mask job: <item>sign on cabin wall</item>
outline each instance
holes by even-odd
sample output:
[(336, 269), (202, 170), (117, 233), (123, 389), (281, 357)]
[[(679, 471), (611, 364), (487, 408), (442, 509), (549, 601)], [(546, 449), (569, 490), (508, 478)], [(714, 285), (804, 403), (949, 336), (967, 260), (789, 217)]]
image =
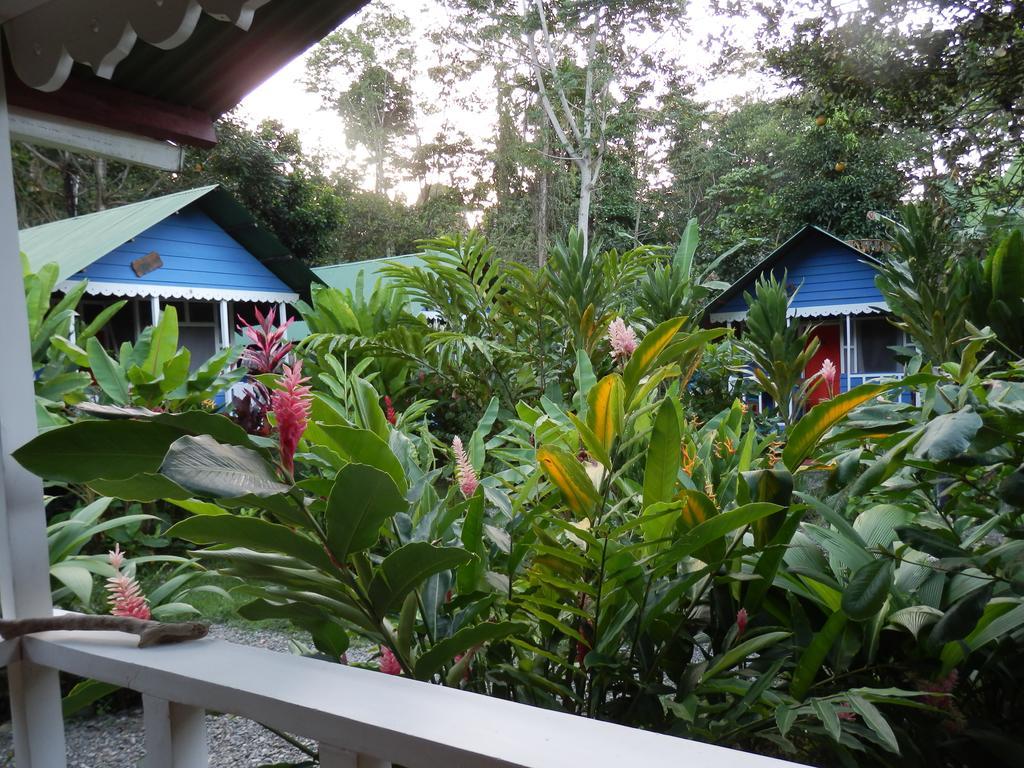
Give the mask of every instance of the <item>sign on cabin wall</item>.
[(160, 256), (157, 252), (153, 251), (131, 262), (131, 267), (137, 276), (141, 277), (163, 266), (162, 260)]

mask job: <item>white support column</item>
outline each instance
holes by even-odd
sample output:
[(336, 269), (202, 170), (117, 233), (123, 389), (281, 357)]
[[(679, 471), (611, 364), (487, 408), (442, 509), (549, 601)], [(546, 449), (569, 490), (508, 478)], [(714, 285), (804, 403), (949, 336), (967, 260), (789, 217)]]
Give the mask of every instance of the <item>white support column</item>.
[[(0, 566), (0, 599), (5, 619), (50, 615), (52, 611), (42, 482), (25, 470), (11, 457), (11, 452), (36, 436), (34, 382), (21, 266), (5, 85), (0, 72), (0, 325), (4, 330), (6, 367), (0, 381)], [(47, 768), (65, 766), (66, 758), (58, 672), (19, 660), (7, 668), (10, 691), (15, 759), (18, 768)]]
[(287, 320), (287, 306), (286, 302), (279, 302), (279, 325), (284, 324)]
[(159, 323), (160, 317), (160, 306), (159, 297), (154, 296), (150, 298), (151, 308), (151, 321), (153, 326), (155, 326)]
[(204, 709), (175, 703), (143, 694), (145, 742), (146, 757), (144, 763), (144, 768), (198, 768), (209, 765), (207, 734)]
[(330, 745), (321, 743), (319, 747), (320, 768), (391, 768), (392, 763), (376, 758), (359, 754)]
[(846, 357), (844, 370), (847, 377), (847, 390), (852, 389), (852, 376), (854, 359), (851, 314), (845, 313), (845, 357)]
[(226, 300), (219, 301), (220, 348), (227, 348), (231, 343), (231, 333), (229, 317), (228, 304)]

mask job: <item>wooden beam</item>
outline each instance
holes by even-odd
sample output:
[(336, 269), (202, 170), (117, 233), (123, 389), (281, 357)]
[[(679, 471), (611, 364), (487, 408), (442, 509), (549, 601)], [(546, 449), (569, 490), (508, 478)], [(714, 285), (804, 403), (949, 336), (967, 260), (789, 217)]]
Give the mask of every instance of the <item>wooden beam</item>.
[(162, 141), (141, 137), (125, 132), (101, 128), (82, 122), (20, 109), (12, 109), (10, 115), (10, 130), (12, 139), (38, 145), (75, 151), (172, 172), (181, 171), (184, 159), (184, 148)]
[(4, 61), (4, 66), (8, 87), (8, 102), (12, 107), (112, 129), (125, 133), (159, 140), (201, 147), (213, 147), (217, 141), (213, 118), (201, 111), (188, 107), (175, 105), (119, 88), (103, 80), (72, 75), (58, 92), (48, 93), (36, 90), (22, 83), (11, 70), (9, 62)]

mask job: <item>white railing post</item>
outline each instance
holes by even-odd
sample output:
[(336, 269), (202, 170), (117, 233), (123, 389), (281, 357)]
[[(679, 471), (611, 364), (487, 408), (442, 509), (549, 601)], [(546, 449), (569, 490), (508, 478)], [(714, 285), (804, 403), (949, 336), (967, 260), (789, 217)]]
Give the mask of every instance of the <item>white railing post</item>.
[(209, 765), (208, 743), (204, 709), (180, 704), (143, 694), (145, 744), (144, 768), (198, 768)]
[(377, 758), (359, 754), (330, 745), (321, 743), (319, 749), (320, 768), (391, 768), (391, 763)]
[[(0, 322), (5, 344), (5, 367), (0, 382), (0, 599), (5, 619), (51, 615), (52, 609), (42, 482), (25, 470), (9, 454), (36, 436), (34, 379), (21, 265), (5, 85), (0, 72)], [(65, 766), (66, 760), (58, 672), (16, 659), (8, 668), (15, 756), (18, 768)]]

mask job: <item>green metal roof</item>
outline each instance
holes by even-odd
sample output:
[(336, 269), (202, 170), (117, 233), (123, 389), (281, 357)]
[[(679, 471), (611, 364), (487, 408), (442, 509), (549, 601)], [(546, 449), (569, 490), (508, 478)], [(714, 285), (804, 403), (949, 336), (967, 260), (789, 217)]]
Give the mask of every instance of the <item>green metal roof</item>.
[[(351, 290), (354, 294), (358, 277), (362, 273), (364, 292), (372, 292), (377, 280), (388, 281), (379, 273), (386, 264), (401, 264), (409, 266), (424, 266), (421, 257), (413, 254), (367, 260), (313, 268), (312, 272), (327, 286), (341, 290)], [(290, 340), (297, 341), (309, 336), (309, 329), (305, 322), (297, 319), (289, 328), (287, 336)]]
[(31, 271), (36, 272), (48, 263), (56, 263), (59, 269), (59, 281), (63, 281), (158, 223), (209, 193), (217, 187), (207, 186), (77, 217), (62, 220), (22, 230), (20, 234), (20, 248), (27, 258)]
[(59, 271), (59, 280), (63, 281), (175, 213), (194, 203), (276, 276), (304, 299), (308, 301), (310, 284), (321, 280), (306, 264), (293, 256), (274, 234), (259, 224), (250, 212), (228, 193), (217, 185), (211, 185), (25, 229), (20, 232), (20, 244), (32, 271), (37, 271), (47, 263), (57, 263)]
[(313, 272), (328, 286), (342, 290), (355, 290), (358, 274), (363, 273), (364, 290), (371, 291), (378, 279), (385, 279), (379, 273), (384, 266), (391, 264), (400, 264), (408, 266), (423, 266), (424, 263), (419, 255), (403, 255), (313, 268)]

